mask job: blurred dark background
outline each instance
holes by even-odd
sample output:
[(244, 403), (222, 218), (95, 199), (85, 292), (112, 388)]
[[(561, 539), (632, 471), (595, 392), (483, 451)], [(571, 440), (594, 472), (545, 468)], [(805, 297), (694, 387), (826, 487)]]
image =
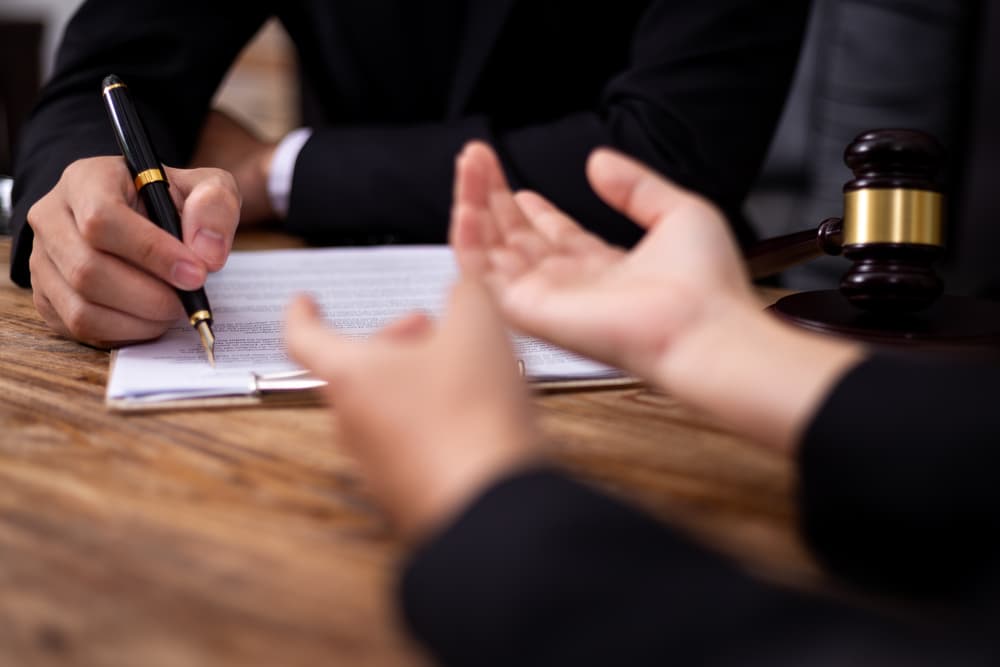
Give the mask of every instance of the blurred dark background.
[[(958, 193), (967, 152), (969, 116), (976, 100), (982, 47), (987, 43), (984, 17), (989, 3), (979, 0), (944, 2), (937, 0), (816, 0), (803, 54), (790, 97), (757, 186), (746, 204), (748, 213), (763, 238), (814, 227), (824, 218), (842, 213), (841, 187), (850, 175), (842, 160), (843, 148), (861, 131), (885, 127), (906, 127), (926, 130), (942, 140), (952, 156), (945, 179), (952, 193)], [(29, 110), (33, 96), (49, 71), (57, 37), (80, 0), (5, 0), (0, 10), (0, 175), (9, 175), (17, 129)], [(215, 103), (245, 121), (265, 138), (278, 138), (301, 122), (299, 87), (294, 49), (276, 21), (264, 28), (227, 77)], [(953, 260), (972, 242), (963, 231), (983, 222), (952, 219), (949, 231), (952, 262), (945, 272), (950, 291), (979, 289), (978, 272), (990, 269), (971, 262), (960, 271)], [(840, 258), (824, 258), (790, 270), (782, 276), (783, 285), (800, 288), (834, 288), (847, 265)]]
[(41, 42), (43, 26), (40, 22), (27, 20), (0, 20), (0, 63), (4, 63), (0, 71), (0, 149), (0, 173), (11, 173), (11, 150), (17, 129), (28, 114), (33, 96), (41, 81)]

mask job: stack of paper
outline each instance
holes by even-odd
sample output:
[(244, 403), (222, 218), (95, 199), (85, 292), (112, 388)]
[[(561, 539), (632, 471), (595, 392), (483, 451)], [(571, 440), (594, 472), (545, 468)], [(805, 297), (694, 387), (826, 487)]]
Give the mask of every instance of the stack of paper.
[[(309, 389), (317, 385), (288, 359), (282, 340), (283, 311), (294, 294), (309, 292), (320, 304), (329, 321), (342, 335), (364, 337), (404, 314), (417, 310), (440, 316), (458, 269), (448, 246), (395, 246), (387, 247), (234, 252), (223, 270), (209, 278), (206, 288), (213, 309), (217, 364), (214, 369), (207, 364), (197, 333), (183, 320), (158, 340), (121, 349), (116, 353), (107, 389), (107, 404), (120, 409), (190, 404), (191, 400), (253, 396), (269, 391)], [(527, 337), (514, 336), (514, 346), (530, 381), (587, 381), (621, 378), (621, 372)]]

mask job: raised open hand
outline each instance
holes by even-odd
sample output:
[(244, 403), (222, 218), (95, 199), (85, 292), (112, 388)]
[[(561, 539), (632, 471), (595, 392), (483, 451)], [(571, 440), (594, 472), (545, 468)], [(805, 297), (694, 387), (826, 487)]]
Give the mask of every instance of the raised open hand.
[(611, 246), (586, 231), (537, 193), (511, 193), (494, 152), (482, 143), (470, 143), (458, 157), (451, 241), (464, 272), (481, 275), (495, 292), (510, 323), (519, 329), (652, 380), (673, 349), (708, 320), (726, 316), (735, 307), (755, 307), (747, 278), (734, 241), (720, 212), (704, 199), (678, 187), (632, 160), (605, 148), (594, 153), (588, 164), (588, 175), (595, 191), (610, 205), (650, 231), (631, 253)]
[(463, 272), (481, 276), (493, 290), (509, 323), (528, 333), (621, 368), (671, 391), (678, 398), (716, 415), (760, 441), (790, 452), (816, 406), (833, 382), (862, 356), (857, 346), (809, 335), (784, 326), (764, 314), (755, 300), (738, 249), (721, 213), (705, 199), (678, 187), (630, 159), (609, 150), (597, 150), (588, 162), (588, 177), (596, 192), (610, 205), (649, 230), (641, 242), (629, 253), (610, 246), (587, 232), (536, 193), (511, 194), (494, 153), (483, 144), (470, 144), (458, 158), (451, 240)]
[(500, 317), (485, 288), (473, 280), (457, 284), (444, 317), (438, 324), (418, 313), (393, 323), (371, 339), (357, 342), (340, 336), (322, 321), (314, 303), (301, 297), (290, 306), (287, 319), (287, 341), (291, 356), (328, 382), (326, 392), (336, 414), (342, 445), (355, 455), (371, 479), (374, 491), (403, 534), (418, 539), (456, 512), (488, 483), (534, 456), (537, 443), (526, 394)]

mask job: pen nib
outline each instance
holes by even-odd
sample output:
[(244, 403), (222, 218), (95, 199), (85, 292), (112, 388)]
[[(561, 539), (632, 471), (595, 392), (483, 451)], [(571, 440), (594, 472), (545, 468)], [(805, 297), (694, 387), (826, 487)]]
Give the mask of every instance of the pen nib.
[(202, 344), (206, 352), (207, 359), (212, 367), (215, 368), (215, 356), (214, 352), (215, 338), (211, 328), (207, 321), (201, 321), (196, 326), (201, 339)]

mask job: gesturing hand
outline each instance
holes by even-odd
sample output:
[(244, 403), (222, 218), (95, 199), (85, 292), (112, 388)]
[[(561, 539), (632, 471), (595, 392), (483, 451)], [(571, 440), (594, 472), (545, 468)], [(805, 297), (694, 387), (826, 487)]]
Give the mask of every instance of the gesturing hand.
[(370, 477), (374, 491), (406, 537), (420, 537), (453, 514), (485, 485), (531, 456), (535, 440), (526, 395), (501, 321), (484, 287), (469, 280), (456, 286), (443, 321), (434, 323), (419, 313), (395, 322), (368, 341), (349, 341), (325, 326), (313, 302), (301, 296), (288, 307), (286, 335), (290, 356), (328, 382), (326, 390), (341, 434), (340, 442), (358, 459)]
[(792, 451), (816, 406), (839, 376), (863, 355), (856, 346), (812, 336), (783, 325), (762, 313), (752, 294), (736, 245), (720, 213), (703, 199), (672, 184), (633, 161), (609, 150), (595, 151), (587, 166), (592, 187), (606, 202), (650, 231), (628, 254), (591, 235), (535, 193), (510, 193), (493, 152), (482, 144), (470, 144), (458, 159), (451, 240), (464, 273), (481, 275), (498, 296), (506, 319), (526, 332), (619, 367), (670, 390), (678, 398), (718, 416), (745, 434), (785, 451)]
[(530, 192), (510, 193), (494, 152), (482, 143), (471, 143), (458, 158), (451, 241), (464, 271), (482, 275), (496, 293), (508, 320), (522, 330), (655, 381), (672, 351), (708, 320), (723, 316), (735, 305), (751, 305), (752, 297), (738, 251), (720, 212), (707, 201), (672, 184), (636, 162), (609, 150), (596, 150), (588, 164), (588, 176), (596, 192), (614, 208), (624, 213), (649, 231), (637, 247), (628, 254), (590, 234), (539, 195)]
[(181, 215), (184, 243), (145, 218), (141, 204), (122, 157), (98, 157), (79, 160), (68, 167), (55, 187), (28, 210), (27, 221), (35, 234), (30, 262), (34, 304), (51, 328), (67, 336), (101, 348), (158, 337), (184, 312), (173, 288), (191, 290), (203, 286), (208, 271), (216, 271), (225, 264), (239, 218), (240, 196), (232, 177), (219, 169), (166, 170), (171, 193)]

